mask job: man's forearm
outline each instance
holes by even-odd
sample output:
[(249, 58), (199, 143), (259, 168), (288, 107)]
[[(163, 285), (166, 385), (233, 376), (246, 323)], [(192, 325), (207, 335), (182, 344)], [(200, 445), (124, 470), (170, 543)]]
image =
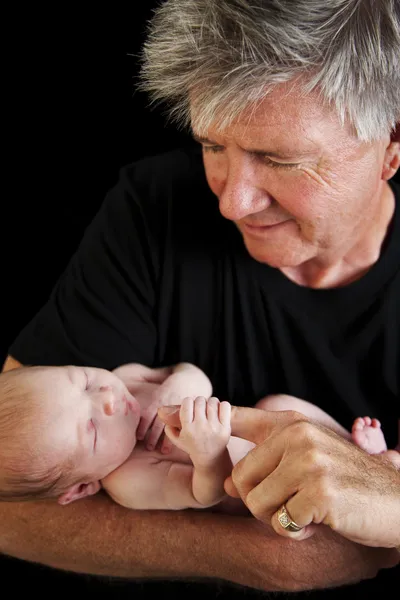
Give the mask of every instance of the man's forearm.
[(135, 579), (152, 578), (182, 578), (194, 580), (214, 578), (269, 591), (294, 591), (330, 587), (355, 582), (375, 575), (378, 569), (389, 565), (390, 551), (358, 546), (332, 534), (326, 539), (316, 534), (311, 538), (300, 543), (278, 537), (253, 518), (234, 517), (202, 511), (132, 511), (121, 507), (102, 494), (62, 507), (52, 502), (0, 503), (0, 551), (19, 558), (70, 571)]

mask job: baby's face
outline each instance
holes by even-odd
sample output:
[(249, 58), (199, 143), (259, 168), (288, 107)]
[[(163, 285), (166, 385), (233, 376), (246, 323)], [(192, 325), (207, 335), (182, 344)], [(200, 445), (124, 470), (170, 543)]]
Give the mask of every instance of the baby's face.
[(40, 431), (50, 455), (48, 460), (65, 458), (69, 455), (77, 456), (79, 475), (84, 474), (84, 479), (100, 480), (124, 462), (130, 455), (136, 443), (136, 432), (140, 417), (140, 407), (135, 398), (130, 394), (125, 385), (116, 375), (103, 369), (83, 367), (67, 366), (59, 367), (40, 368), (32, 377), (32, 384), (34, 393), (40, 394), (42, 411)]

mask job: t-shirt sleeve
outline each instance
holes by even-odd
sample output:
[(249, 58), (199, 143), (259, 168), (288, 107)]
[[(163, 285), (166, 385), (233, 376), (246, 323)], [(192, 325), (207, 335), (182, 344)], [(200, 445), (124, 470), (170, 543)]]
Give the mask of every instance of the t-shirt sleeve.
[(99, 211), (87, 229), (77, 250), (53, 289), (48, 301), (19, 334), (9, 349), (9, 354), (25, 365), (41, 364), (45, 365), (68, 364), (96, 366), (110, 369), (127, 362), (138, 362), (151, 366), (154, 360), (157, 337), (154, 320), (155, 292), (158, 274), (158, 253), (156, 237), (149, 218), (154, 210), (146, 206), (146, 201), (136, 190), (144, 185), (135, 186), (135, 169), (133, 164), (120, 170), (118, 182), (108, 193)]

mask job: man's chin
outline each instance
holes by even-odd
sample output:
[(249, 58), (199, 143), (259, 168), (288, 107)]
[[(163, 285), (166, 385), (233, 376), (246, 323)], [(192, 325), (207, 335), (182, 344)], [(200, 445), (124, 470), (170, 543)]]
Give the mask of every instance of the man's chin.
[(247, 249), (251, 257), (258, 262), (269, 266), (273, 268), (282, 269), (284, 268), (297, 267), (304, 263), (308, 259), (299, 253), (289, 252), (285, 250), (281, 252), (256, 249), (250, 247), (246, 245)]
[(269, 239), (257, 239), (242, 232), (244, 244), (250, 256), (258, 262), (265, 264), (273, 268), (279, 268), (294, 267), (298, 266), (310, 257), (305, 257), (306, 250), (300, 240), (287, 235), (282, 239), (273, 240)]

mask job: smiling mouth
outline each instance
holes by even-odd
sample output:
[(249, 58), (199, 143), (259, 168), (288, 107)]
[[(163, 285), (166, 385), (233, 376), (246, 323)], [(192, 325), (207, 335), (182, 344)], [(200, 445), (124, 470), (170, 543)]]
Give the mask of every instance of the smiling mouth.
[(246, 229), (256, 231), (268, 230), (288, 222), (290, 220), (287, 220), (283, 221), (271, 224), (260, 225), (256, 225), (245, 223), (243, 224)]

